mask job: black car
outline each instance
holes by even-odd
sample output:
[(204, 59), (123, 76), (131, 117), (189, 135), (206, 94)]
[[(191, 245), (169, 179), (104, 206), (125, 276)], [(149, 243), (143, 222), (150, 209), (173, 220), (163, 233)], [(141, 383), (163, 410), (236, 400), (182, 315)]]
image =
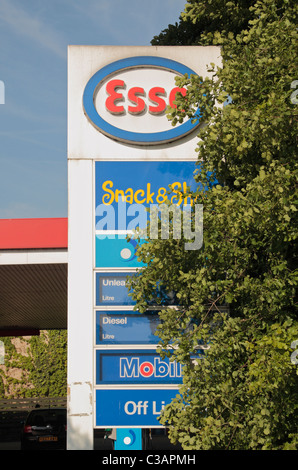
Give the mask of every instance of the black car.
[(38, 408), (31, 411), (26, 418), (21, 435), (21, 450), (59, 450), (57, 449), (66, 450), (66, 408), (48, 408), (46, 409)]

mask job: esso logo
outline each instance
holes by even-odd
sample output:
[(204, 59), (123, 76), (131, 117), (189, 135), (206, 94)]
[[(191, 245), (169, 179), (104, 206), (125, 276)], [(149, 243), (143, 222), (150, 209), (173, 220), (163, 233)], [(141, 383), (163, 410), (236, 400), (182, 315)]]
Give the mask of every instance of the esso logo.
[(181, 93), (184, 97), (186, 94), (186, 89), (177, 87), (172, 88), (169, 94), (168, 103), (166, 99), (167, 95), (166, 89), (164, 87), (156, 86), (149, 89), (148, 94), (143, 87), (134, 86), (128, 90), (127, 95), (129, 103), (126, 108), (122, 103), (125, 99), (123, 93), (127, 88), (124, 80), (112, 79), (106, 84), (106, 91), (108, 96), (105, 102), (106, 108), (111, 114), (118, 115), (123, 115), (126, 111), (133, 115), (139, 115), (146, 112), (147, 108), (145, 98), (147, 96), (150, 103), (148, 107), (148, 113), (155, 115), (160, 115), (164, 114), (168, 105), (174, 108), (175, 106), (176, 93)]
[(177, 93), (186, 96), (187, 90), (176, 86), (175, 79), (177, 75), (189, 75), (196, 73), (182, 64), (172, 60), (159, 57), (144, 56), (146, 57), (135, 57), (119, 60), (104, 67), (94, 74), (85, 87), (83, 98), (84, 112), (93, 126), (102, 133), (113, 139), (123, 142), (138, 145), (155, 145), (173, 141), (182, 138), (194, 130), (199, 124), (199, 110), (197, 110), (197, 119), (195, 123), (189, 119), (174, 128), (166, 115), (167, 106), (175, 107), (175, 101)]

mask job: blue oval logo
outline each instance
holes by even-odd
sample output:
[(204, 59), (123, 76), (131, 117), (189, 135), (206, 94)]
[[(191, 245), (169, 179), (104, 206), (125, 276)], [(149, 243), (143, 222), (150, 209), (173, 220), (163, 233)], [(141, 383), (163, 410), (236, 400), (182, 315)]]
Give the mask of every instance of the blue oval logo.
[[(83, 96), (83, 106), (86, 115), (95, 128), (110, 138), (123, 142), (136, 145), (156, 145), (177, 140), (185, 136), (193, 131), (200, 124), (199, 119), (200, 114), (198, 109), (196, 113), (198, 120), (194, 123), (191, 119), (173, 128), (169, 122), (168, 129), (156, 130), (160, 121), (155, 117), (157, 123), (152, 132), (152, 125), (147, 125), (151, 132), (144, 132), (144, 129), (140, 130), (130, 121), (129, 125), (120, 127), (120, 122), (115, 125), (115, 120), (110, 121), (106, 115), (106, 110), (102, 106), (102, 111), (98, 112), (96, 104), (96, 95), (101, 87), (117, 74), (131, 71), (151, 69), (157, 69), (177, 75), (196, 75), (196, 73), (188, 67), (176, 61), (159, 57), (145, 56), (141, 56), (123, 59), (116, 61), (104, 67), (95, 73), (88, 82), (85, 88)], [(143, 111), (145, 106), (143, 100), (139, 98), (137, 92), (140, 88), (134, 87), (133, 101), (134, 107), (131, 106), (131, 114), (139, 115), (142, 120)], [(113, 108), (118, 115), (124, 115), (125, 111), (122, 105), (121, 94), (115, 90), (113, 98)], [(155, 106), (149, 106), (152, 110), (151, 114), (156, 117), (158, 108), (158, 100), (155, 95), (156, 102)], [(123, 80), (123, 89), (126, 88)], [(162, 97), (159, 102), (162, 103)], [(157, 90), (158, 86), (153, 89)]]

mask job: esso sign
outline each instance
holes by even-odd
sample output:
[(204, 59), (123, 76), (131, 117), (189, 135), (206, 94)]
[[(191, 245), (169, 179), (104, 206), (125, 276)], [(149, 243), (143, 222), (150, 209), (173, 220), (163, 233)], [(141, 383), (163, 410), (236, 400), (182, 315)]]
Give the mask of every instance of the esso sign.
[(177, 87), (172, 88), (168, 97), (168, 102), (166, 99), (167, 95), (166, 88), (159, 86), (151, 87), (147, 93), (143, 87), (134, 86), (128, 90), (127, 95), (128, 103), (126, 107), (123, 102), (125, 100), (123, 92), (127, 89), (125, 80), (113, 79), (106, 84), (106, 91), (108, 96), (105, 102), (106, 108), (111, 114), (118, 115), (122, 115), (127, 112), (133, 115), (139, 115), (146, 112), (147, 108), (145, 99), (148, 95), (149, 106), (148, 104), (148, 112), (156, 116), (164, 114), (168, 105), (174, 108), (175, 106), (176, 93), (181, 93), (184, 97), (186, 94), (186, 89)]
[(199, 125), (199, 110), (197, 110), (198, 119), (195, 123), (186, 118), (185, 122), (173, 127), (166, 115), (167, 106), (175, 107), (175, 101), (177, 93), (186, 96), (187, 89), (177, 87), (175, 80), (176, 75), (189, 75), (196, 73), (179, 62), (159, 57), (143, 56), (124, 59), (112, 63), (104, 67), (94, 74), (85, 87), (83, 98), (84, 111), (91, 124), (99, 131), (111, 138), (119, 141), (136, 145), (156, 145), (180, 139), (194, 130)]

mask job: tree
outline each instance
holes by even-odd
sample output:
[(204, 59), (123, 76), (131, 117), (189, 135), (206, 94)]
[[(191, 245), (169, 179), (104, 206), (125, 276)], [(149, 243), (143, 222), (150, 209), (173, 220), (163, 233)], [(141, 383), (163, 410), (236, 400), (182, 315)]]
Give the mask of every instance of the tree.
[(248, 21), (253, 17), (250, 8), (255, 2), (254, 0), (220, 0), (194, 1), (190, 0), (186, 6), (185, 12), (183, 12), (179, 18), (179, 22), (174, 25), (170, 25), (158, 35), (153, 38), (151, 42), (152, 45), (203, 45), (210, 44), (214, 39), (214, 33), (218, 31), (225, 35), (232, 31), (236, 35), (248, 26)]
[(10, 337), (3, 338), (3, 342), (5, 346), (5, 363), (0, 369), (0, 397), (61, 397), (66, 396), (67, 382), (67, 331), (63, 330), (42, 330), (38, 336), (16, 338)]
[(44, 330), (39, 337), (32, 337), (30, 341), (32, 361), (32, 365), (29, 378), (34, 387), (32, 391), (34, 396), (47, 397), (61, 397), (66, 396), (67, 382), (67, 332), (64, 330)]
[[(204, 242), (201, 250), (185, 250), (184, 240), (150, 240), (138, 248), (138, 257), (148, 265), (132, 278), (131, 285), (138, 309), (143, 312), (153, 300), (160, 302), (159, 285), (176, 293), (177, 308), (160, 308), (160, 355), (168, 355), (184, 364), (184, 378), (177, 397), (165, 409), (160, 421), (169, 427), (170, 438), (181, 443), (184, 449), (296, 449), (298, 441), (297, 424), (297, 365), (291, 361), (292, 345), (298, 338), (298, 326), (296, 305), (297, 263), (297, 160), (296, 156), (297, 110), (291, 87), (296, 80), (297, 8), (293, 1), (262, 0), (252, 3), (247, 28), (240, 31), (214, 31), (202, 34), (206, 41), (222, 46), (223, 67), (216, 69), (210, 64), (214, 78), (204, 80), (200, 77), (178, 78), (177, 84), (188, 88), (187, 97), (177, 98), (177, 108), (170, 112), (173, 124), (193, 115), (193, 110), (200, 106), (207, 126), (201, 126), (198, 144), (198, 172), (195, 176), (199, 188), (192, 195), (195, 204), (204, 204)], [(182, 16), (193, 22), (200, 22), (203, 2), (191, 0)], [(214, 172), (216, 180), (210, 181), (210, 172)], [(227, 2), (232, 9), (234, 2)], [(223, 106), (229, 96), (229, 104)]]

